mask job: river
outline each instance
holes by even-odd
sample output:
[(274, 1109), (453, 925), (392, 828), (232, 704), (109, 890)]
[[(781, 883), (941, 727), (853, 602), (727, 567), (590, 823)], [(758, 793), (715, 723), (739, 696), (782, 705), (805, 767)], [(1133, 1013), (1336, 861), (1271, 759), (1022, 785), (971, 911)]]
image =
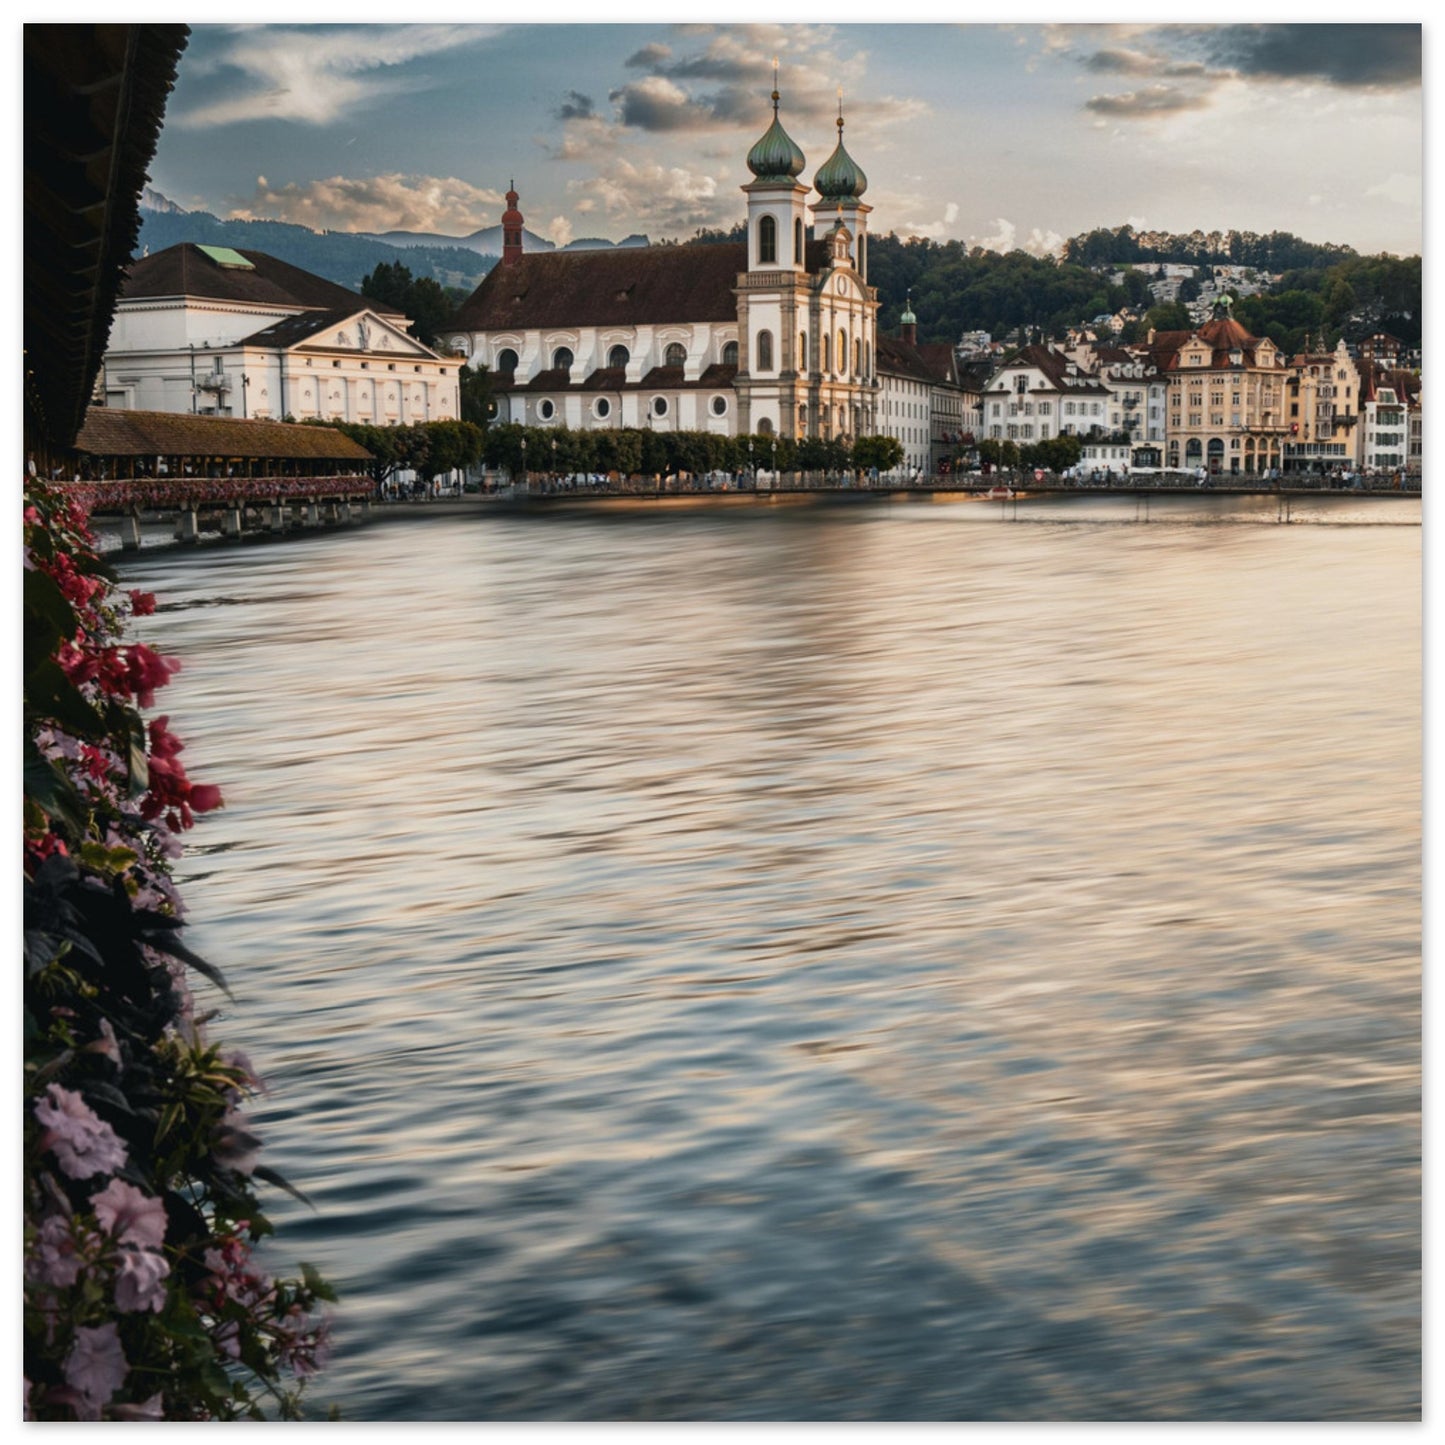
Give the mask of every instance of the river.
[(162, 698), (194, 776), (222, 784), (228, 805), (196, 827), (180, 870), (194, 945), (234, 986), (213, 1032), (247, 1051), (271, 1087), (257, 1114), (271, 1163), (309, 1193), (315, 1210), (277, 1199), (276, 1265), (311, 1260), (340, 1288), (334, 1360), (309, 1397), (350, 1419), (1411, 1420), (1420, 1415), (1421, 551), (1418, 501), (1318, 501), (1290, 526), (1274, 525), (1275, 502), (1160, 498), (1145, 525), (1131, 502), (905, 504), (603, 508), (365, 527), (274, 543), (128, 557), (121, 578), (161, 596), (139, 635), (185, 663)]

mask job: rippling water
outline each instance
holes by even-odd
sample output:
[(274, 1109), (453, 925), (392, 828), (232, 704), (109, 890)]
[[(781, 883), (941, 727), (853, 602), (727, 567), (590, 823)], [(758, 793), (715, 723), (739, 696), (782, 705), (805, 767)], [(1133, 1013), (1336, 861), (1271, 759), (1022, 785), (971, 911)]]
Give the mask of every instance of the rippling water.
[[(1420, 1404), (1420, 533), (1417, 526), (1234, 525), (1275, 505), (1199, 500), (1133, 525), (1133, 502), (1021, 508), (1017, 526), (988, 504), (601, 511), (385, 525), (262, 547), (140, 557), (122, 571), (163, 598), (143, 635), (187, 664), (164, 698), (194, 774), (223, 784), (229, 806), (196, 829), (183, 874), (197, 949), (225, 968), (238, 995), (216, 1031), (251, 1054), (273, 1088), (261, 1115), (270, 1161), (309, 1192), (317, 1210), (279, 1204), (278, 1264), (311, 1259), (340, 1285), (336, 1361), (312, 1393), (353, 1419), (1286, 1419), (1415, 1418)], [(1315, 509), (1313, 522), (1418, 520), (1389, 502)]]

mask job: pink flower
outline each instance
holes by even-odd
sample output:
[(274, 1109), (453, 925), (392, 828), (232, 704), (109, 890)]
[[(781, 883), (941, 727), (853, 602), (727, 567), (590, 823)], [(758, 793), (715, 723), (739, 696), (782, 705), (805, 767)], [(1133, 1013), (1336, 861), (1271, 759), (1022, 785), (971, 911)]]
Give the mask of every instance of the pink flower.
[(120, 1257), (120, 1265), (116, 1278), (115, 1302), (117, 1308), (123, 1312), (147, 1310), (159, 1312), (165, 1304), (166, 1291), (162, 1283), (170, 1272), (169, 1263), (158, 1253), (140, 1250), (122, 1250)]
[(156, 598), (154, 594), (137, 589), (130, 589), (128, 593), (131, 602), (133, 615), (138, 616), (152, 615), (156, 608)]
[(108, 1402), (124, 1381), (128, 1367), (114, 1321), (97, 1326), (76, 1328), (73, 1345), (65, 1360), (63, 1377), (80, 1398), (75, 1406), (78, 1418), (95, 1420), (100, 1418), (100, 1408)]
[(53, 1152), (63, 1172), (73, 1179), (86, 1179), (98, 1173), (111, 1173), (123, 1166), (127, 1158), (124, 1145), (108, 1124), (99, 1119), (79, 1095), (55, 1083), (48, 1087), (46, 1097), (37, 1102), (33, 1111), (46, 1130), (41, 1142), (41, 1147)]
[(33, 1282), (55, 1289), (67, 1288), (75, 1284), (84, 1261), (80, 1254), (70, 1218), (58, 1213), (49, 1215), (42, 1223), (36, 1243), (25, 1264), (25, 1276)]
[(161, 1248), (168, 1223), (163, 1202), (119, 1179), (112, 1179), (104, 1189), (92, 1195), (91, 1204), (100, 1226), (121, 1242), (141, 1247)]

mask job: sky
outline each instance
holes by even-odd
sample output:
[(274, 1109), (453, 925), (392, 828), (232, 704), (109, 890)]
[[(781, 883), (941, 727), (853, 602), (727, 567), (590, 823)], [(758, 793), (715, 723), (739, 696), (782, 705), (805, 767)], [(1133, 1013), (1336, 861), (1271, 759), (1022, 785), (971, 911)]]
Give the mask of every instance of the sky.
[(1089, 228), (1281, 230), (1370, 252), (1421, 252), (1423, 174), (1421, 27), (1415, 24), (898, 23), (674, 24), (648, 19), (607, 25), (462, 23), (197, 25), (193, 26), (151, 172), (153, 187), (185, 208), (341, 230), (412, 230), (459, 236), (497, 223), (514, 179), (528, 228), (561, 244), (586, 236), (684, 239), (701, 227), (728, 227), (744, 214), (745, 153), (768, 126), (775, 57), (784, 126), (807, 156), (806, 182), (834, 149), (840, 86), (848, 151), (867, 174), (874, 231), (1042, 253)]

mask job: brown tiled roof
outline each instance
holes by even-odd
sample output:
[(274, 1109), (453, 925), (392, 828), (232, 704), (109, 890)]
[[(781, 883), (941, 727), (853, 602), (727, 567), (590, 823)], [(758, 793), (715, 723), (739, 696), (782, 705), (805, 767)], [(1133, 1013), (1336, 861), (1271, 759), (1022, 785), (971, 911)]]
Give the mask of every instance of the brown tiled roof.
[(876, 340), (876, 364), (879, 371), (900, 375), (931, 385), (940, 380), (926, 363), (916, 347), (898, 338), (879, 335)]
[[(1108, 395), (1108, 389), (1102, 382), (1086, 374), (1064, 354), (1045, 346), (1031, 345), (1022, 348), (1005, 362), (1000, 371), (1013, 366), (1035, 367), (1043, 372), (1052, 390), (1077, 395)], [(1076, 374), (1070, 376), (1069, 365), (1076, 365)]]
[(739, 273), (746, 269), (746, 243), (665, 247), (631, 247), (614, 250), (526, 253), (514, 265), (496, 265), (443, 329), (457, 331), (522, 330), (539, 327), (627, 326), (673, 322), (685, 323), (737, 321), (737, 302), (732, 291)]
[(626, 387), (626, 367), (608, 367), (595, 369), (582, 383), (582, 389), (592, 391), (612, 391), (621, 390)]
[(164, 413), (91, 407), (76, 441), (76, 450), (98, 456), (163, 456), (240, 457), (359, 461), (371, 456), (364, 448), (330, 427), (175, 413)]
[(1249, 333), (1237, 320), (1221, 318), (1207, 322), (1194, 329), (1157, 332), (1146, 348), (1159, 371), (1179, 370), (1179, 353), (1196, 334), (1211, 350), (1210, 367), (1225, 369), (1230, 366), (1229, 354), (1235, 350), (1242, 351), (1246, 365), (1256, 365), (1256, 351), (1263, 341)]
[(654, 366), (641, 380), (641, 384), (644, 388), (657, 389), (677, 389), (685, 384), (685, 366)]
[(179, 296), (189, 296), (269, 306), (332, 311), (349, 308), (349, 314), (365, 306), (384, 316), (402, 315), (395, 307), (360, 296), (346, 288), (259, 251), (239, 249), (239, 254), (252, 263), (251, 269), (221, 266), (194, 243), (181, 243), (133, 262), (120, 292), (123, 300)]

